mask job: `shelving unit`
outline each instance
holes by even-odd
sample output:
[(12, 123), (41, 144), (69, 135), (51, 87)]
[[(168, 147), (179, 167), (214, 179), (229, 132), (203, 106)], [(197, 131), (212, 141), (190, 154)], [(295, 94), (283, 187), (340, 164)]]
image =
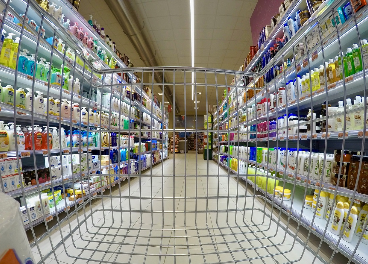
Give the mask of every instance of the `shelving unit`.
[[(0, 166), (7, 164), (8, 157), (20, 162), (20, 169), (13, 174), (13, 170), (2, 174), (0, 178), (0, 190), (15, 198), (20, 202), (25, 229), (30, 229), (39, 224), (51, 221), (57, 214), (67, 211), (73, 206), (84, 206), (87, 201), (96, 198), (106, 190), (130, 177), (138, 175), (167, 158), (167, 131), (160, 136), (160, 130), (168, 124), (168, 114), (163, 112), (164, 108), (154, 103), (153, 94), (149, 97), (144, 91), (133, 70), (128, 69), (118, 56), (73, 7), (67, 0), (56, 0), (51, 2), (61, 7), (65, 19), (70, 19), (70, 25), (78, 24), (78, 28), (82, 30), (95, 40), (96, 50), (89, 48), (59, 21), (33, 1), (29, 1), (29, 8), (23, 0), (13, 0), (6, 6), (4, 1), (0, 2), (2, 10), (7, 7), (1, 28), (6, 31), (5, 37), (9, 32), (20, 38), (18, 50), (14, 51), (16, 64), (12, 69), (9, 64), (2, 61), (0, 67), (0, 75), (2, 90), (9, 84), (13, 94), (9, 105), (0, 98), (0, 121), (7, 121), (23, 127), (30, 124), (34, 129), (25, 130), (25, 134), (18, 133), (17, 138), (23, 137), (32, 145), (31, 149), (23, 150), (20, 142), (16, 150), (0, 151)], [(36, 205), (30, 203), (28, 197), (47, 193), (51, 203), (50, 214), (34, 216)], [(69, 188), (75, 193), (75, 185), (87, 183), (89, 190), (82, 197), (70, 202), (67, 197), (56, 205), (55, 198), (55, 191), (60, 190), (64, 196)], [(34, 64), (28, 64), (24, 73), (19, 59), (22, 55), (17, 52), (26, 49), (34, 55)], [(22, 26), (23, 19), (20, 14), (25, 14), (28, 19), (43, 27), (45, 34), (44, 38), (29, 24)], [(28, 108), (25, 93), (23, 103), (18, 102), (20, 88), (30, 88), (29, 94), (33, 101)], [(147, 141), (163, 143), (163, 150), (148, 150), (144, 148)], [(51, 127), (55, 127), (57, 131), (56, 147), (52, 147)], [(90, 181), (94, 177), (100, 177), (106, 185), (99, 187)], [(35, 125), (45, 126), (44, 135), (39, 140)], [(108, 60), (104, 60), (96, 53), (97, 49), (106, 52)], [(44, 169), (48, 177), (41, 179), (38, 171)], [(49, 143), (39, 148), (37, 144), (44, 140)], [(40, 58), (45, 58), (48, 65), (43, 66), (40, 62)], [(61, 104), (63, 99), (68, 101), (68, 108)], [(25, 173), (35, 172), (25, 180)], [(102, 158), (107, 158), (106, 165), (102, 165)], [(116, 62), (111, 68), (107, 61)], [(66, 108), (71, 115), (63, 115)], [(75, 88), (78, 79), (81, 87)], [(4, 42), (1, 50), (8, 48)], [(17, 144), (9, 140), (8, 144)], [(56, 176), (56, 170), (62, 171)], [(61, 41), (66, 46), (60, 47)], [(139, 124), (135, 130), (134, 123)], [(70, 160), (65, 164), (64, 158)], [(129, 143), (130, 137), (135, 140)], [(64, 141), (66, 146), (60, 147)], [(67, 82), (72, 82), (70, 87)], [(42, 92), (44, 97), (39, 97)], [(87, 120), (83, 116), (88, 115)]]
[[(245, 67), (244, 86), (232, 84), (214, 116), (214, 129), (217, 137), (228, 133), (228, 138), (215, 139), (214, 159), (232, 176), (241, 178), (257, 191), (261, 192), (268, 202), (288, 215), (300, 225), (346, 256), (351, 257), (358, 263), (366, 263), (368, 259), (366, 252), (367, 246), (362, 242), (356, 247), (360, 236), (355, 234), (352, 242), (346, 242), (342, 237), (331, 234), (331, 226), (326, 220), (314, 217), (314, 210), (302, 210), (306, 194), (310, 194), (316, 189), (368, 203), (368, 193), (361, 193), (350, 188), (336, 185), (329, 179), (336, 175), (325, 177), (323, 172), (318, 180), (312, 175), (301, 175), (297, 171), (301, 164), (297, 165), (296, 172), (289, 172), (287, 164), (298, 157), (290, 156), (293, 148), (298, 153), (304, 150), (311, 152), (332, 154), (336, 150), (349, 150), (352, 155), (366, 155), (368, 148), (362, 142), (368, 135), (365, 126), (350, 128), (346, 125), (339, 129), (334, 126), (336, 118), (342, 119), (345, 125), (347, 118), (356, 118), (357, 113), (364, 117), (367, 109), (365, 98), (362, 104), (351, 108), (346, 106), (346, 98), (358, 96), (366, 96), (366, 83), (368, 63), (363, 58), (363, 69), (348, 76), (343, 73), (343, 78), (331, 81), (327, 71), (333, 68), (323, 67), (324, 76), (330, 81), (318, 89), (314, 89), (315, 83), (308, 87), (312, 80), (311, 74), (302, 85), (303, 76), (341, 54), (358, 42), (360, 52), (367, 52), (360, 45), (357, 30), (361, 39), (368, 38), (368, 6), (364, 7), (354, 14), (344, 23), (332, 28), (330, 32), (322, 33), (327, 18), (346, 1), (324, 1), (320, 7), (286, 44), (282, 47), (264, 67), (259, 70), (259, 63), (274, 43), (274, 38), (282, 36), (283, 26), (289, 17), (295, 16), (297, 10), (306, 5), (305, 0), (291, 2), (292, 3), (273, 29), (263, 45)], [(244, 158), (244, 154), (229, 155), (231, 147), (272, 149), (285, 149), (286, 167), (279, 164), (275, 165), (263, 159), (260, 163), (258, 152), (255, 158)], [(256, 176), (262, 177), (269, 181), (278, 180), (280, 185), (293, 191), (291, 201), (283, 201), (275, 197), (273, 189), (271, 193), (262, 189), (254, 178), (254, 174), (246, 171), (253, 167)], [(279, 74), (270, 80), (269, 72), (276, 66), (284, 66), (286, 61), (291, 61), (291, 65), (282, 68)], [(343, 101), (344, 107), (340, 113), (331, 108), (322, 106), (326, 102), (335, 108), (339, 100)], [(305, 43), (305, 55), (297, 57), (296, 51), (298, 43)], [(310, 47), (308, 42), (313, 34), (322, 36), (320, 41)], [(281, 100), (282, 94), (279, 87), (285, 87), (285, 101)], [(290, 81), (295, 81), (295, 90), (290, 90)], [(317, 114), (315, 118), (310, 113), (308, 119), (305, 118), (310, 111)], [(321, 130), (313, 131), (319, 124)], [(343, 68), (345, 60), (340, 59)], [(321, 111), (328, 108), (329, 113)], [(246, 173), (242, 167), (245, 163)], [(276, 105), (273, 104), (273, 97), (276, 101)], [(346, 177), (354, 177), (348, 173)], [(299, 90), (299, 83), (303, 89)], [(227, 146), (224, 153), (223, 146)], [(362, 124), (366, 123), (363, 117)], [(339, 166), (333, 163), (334, 168)]]

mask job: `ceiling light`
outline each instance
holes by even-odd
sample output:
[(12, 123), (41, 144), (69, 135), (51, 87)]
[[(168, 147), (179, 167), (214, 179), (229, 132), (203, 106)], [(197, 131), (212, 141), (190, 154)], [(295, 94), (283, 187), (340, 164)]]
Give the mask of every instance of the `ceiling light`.
[(194, 109), (199, 109), (199, 107), (194, 107)]
[(165, 101), (164, 104), (169, 104), (169, 102), (167, 101)]
[(201, 95), (201, 92), (197, 92), (197, 95)]
[(199, 101), (195, 101), (196, 104), (197, 102), (197, 104), (201, 102)]
[[(191, 51), (192, 67), (194, 67), (194, 0), (190, 0), (190, 7), (191, 25)], [(192, 72), (192, 100), (194, 100), (194, 72)]]
[(162, 93), (158, 93), (158, 95), (162, 96), (164, 94)]

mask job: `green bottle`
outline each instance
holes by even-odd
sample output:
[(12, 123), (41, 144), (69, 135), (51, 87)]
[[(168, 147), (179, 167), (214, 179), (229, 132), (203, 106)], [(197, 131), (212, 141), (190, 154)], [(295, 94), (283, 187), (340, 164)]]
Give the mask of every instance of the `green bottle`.
[(362, 60), (361, 53), (360, 49), (357, 44), (353, 44), (353, 57), (355, 73), (362, 71)]
[(348, 77), (354, 74), (355, 72), (354, 66), (352, 49), (348, 47), (347, 52), (344, 58), (344, 65), (345, 77)]

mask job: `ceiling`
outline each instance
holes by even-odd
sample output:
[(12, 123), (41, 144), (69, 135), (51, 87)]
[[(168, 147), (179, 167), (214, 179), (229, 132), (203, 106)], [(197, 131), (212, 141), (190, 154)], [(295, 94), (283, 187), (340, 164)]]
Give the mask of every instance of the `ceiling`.
[[(195, 8), (195, 67), (216, 68), (220, 69), (237, 70), (242, 65), (252, 43), (252, 37), (249, 20), (258, 0), (194, 0)], [(128, 2), (134, 11), (139, 23), (140, 33), (144, 35), (158, 64), (153, 66), (191, 66), (190, 0), (132, 0)], [(142, 59), (105, 1), (97, 0), (81, 1), (79, 12), (88, 20), (90, 14), (105, 29), (105, 33), (111, 37), (116, 43), (118, 50), (126, 54), (131, 60), (135, 67), (151, 66)], [(191, 85), (186, 86), (186, 101), (184, 101), (184, 85), (175, 85), (175, 99), (179, 106), (181, 115), (186, 110), (187, 115), (195, 114), (194, 103), (191, 99)], [(210, 105), (215, 105), (222, 100), (221, 96), (225, 87), (216, 88), (207, 86), (207, 110)], [(205, 86), (198, 86), (196, 90), (202, 93), (197, 98), (200, 102), (197, 115), (206, 114), (206, 91)], [(228, 75), (226, 83), (224, 74), (217, 74), (217, 84), (230, 84), (233, 77)], [(215, 84), (215, 74), (207, 73), (207, 84)], [(184, 83), (184, 78), (182, 73), (176, 73), (175, 83)], [(196, 83), (205, 83), (204, 74), (197, 74)], [(166, 72), (165, 77), (166, 82), (173, 82), (173, 74)], [(190, 73), (186, 72), (186, 82), (191, 83)], [(162, 91), (155, 87), (155, 94)], [(173, 92), (173, 86), (170, 87)]]

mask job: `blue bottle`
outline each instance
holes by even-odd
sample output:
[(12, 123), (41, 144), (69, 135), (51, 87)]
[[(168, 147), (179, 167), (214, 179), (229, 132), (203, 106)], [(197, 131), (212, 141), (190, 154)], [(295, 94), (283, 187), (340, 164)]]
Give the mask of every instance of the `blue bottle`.
[(26, 74), (30, 76), (33, 76), (35, 72), (35, 63), (34, 54), (30, 56), (28, 56), (28, 59), (26, 63)]
[(27, 74), (27, 68), (26, 68), (28, 60), (27, 56), (28, 50), (24, 49), (22, 50), (24, 51), (20, 51), (18, 63), (18, 72), (20, 72), (26, 74)]

